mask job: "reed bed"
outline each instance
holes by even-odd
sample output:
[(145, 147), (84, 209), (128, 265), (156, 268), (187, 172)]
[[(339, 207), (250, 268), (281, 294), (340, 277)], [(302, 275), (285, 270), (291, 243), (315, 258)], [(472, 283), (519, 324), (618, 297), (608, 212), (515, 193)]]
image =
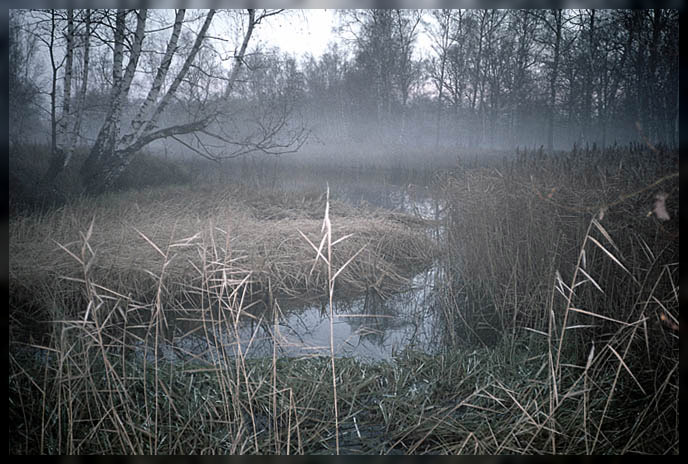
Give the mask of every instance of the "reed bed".
[[(268, 362), (247, 359), (241, 344), (226, 343), (228, 333), (237, 335), (245, 318), (278, 318), (280, 298), (314, 293), (333, 296), (335, 277), (339, 293), (373, 289), (383, 294), (407, 284), (409, 273), (431, 260), (433, 247), (415, 219), (376, 211), (357, 211), (324, 198), (318, 206), (327, 212), (328, 259), (322, 263), (311, 244), (320, 242), (322, 218), (314, 219), (309, 198), (294, 196), (278, 209), (266, 199), (241, 201), (242, 191), (230, 190), (194, 193), (171, 189), (84, 200), (49, 213), (15, 218), (12, 226), (10, 272), (10, 408), (20, 427), (11, 437), (10, 453), (247, 453), (339, 451), (337, 430), (332, 435), (330, 394), (342, 380), (333, 356), (325, 365), (317, 359), (294, 364), (278, 360), (276, 351)], [(204, 341), (199, 348), (173, 342), (194, 336)], [(325, 371), (332, 372), (330, 384), (313, 383)], [(255, 303), (263, 303), (269, 311), (252, 314)]]
[[(325, 202), (323, 198), (313, 198), (296, 194), (278, 195), (223, 188), (211, 190), (171, 188), (118, 194), (77, 202), (47, 213), (13, 218), (10, 229), (10, 302), (26, 311), (38, 308), (55, 297), (55, 292), (69, 294), (76, 298), (83, 293), (80, 284), (86, 259), (90, 278), (114, 292), (145, 301), (155, 296), (160, 268), (165, 265), (165, 298), (179, 298), (186, 288), (200, 286), (204, 275), (199, 269), (214, 273), (231, 266), (234, 272), (250, 273), (248, 291), (262, 298), (269, 288), (275, 295), (305, 297), (326, 292), (327, 270), (322, 264), (313, 268), (314, 258), (311, 248), (301, 234), (314, 239), (319, 234)], [(352, 234), (352, 239), (339, 243), (334, 265), (341, 264), (363, 247), (360, 257), (339, 277), (339, 291), (349, 293), (374, 289), (383, 294), (395, 291), (407, 284), (412, 271), (431, 262), (434, 247), (424, 233), (422, 224), (404, 221), (402, 215), (374, 210), (356, 210), (345, 203), (331, 202), (335, 235)], [(90, 230), (87, 256), (80, 256), (85, 230)], [(163, 258), (167, 252), (173, 257), (166, 263)]]
[[(362, 454), (618, 454), (622, 453), (679, 454), (678, 178), (674, 154), (637, 149), (581, 152), (551, 156), (536, 152), (437, 174), (433, 188), (445, 210), (439, 223), (379, 210), (354, 208), (331, 199), (326, 193), (254, 192), (243, 187), (158, 188), (77, 201), (52, 212), (12, 218), (10, 225), (10, 290), (9, 413), (11, 454)], [(366, 363), (333, 355), (280, 358), (275, 343), (271, 357), (250, 358), (243, 343), (233, 343), (247, 318), (260, 322), (247, 344), (277, 333), (283, 298), (312, 294), (331, 300), (338, 295), (371, 288), (384, 295), (404, 287), (415, 270), (433, 261), (440, 266), (435, 287), (437, 306), (445, 321), (445, 349), (434, 356), (405, 349), (391, 362)], [(426, 228), (435, 227), (434, 243)]]
[(538, 412), (522, 408), (523, 423), (545, 432), (518, 449), (551, 452), (678, 452), (679, 283), (678, 153), (650, 147), (633, 147), (629, 150), (590, 150), (551, 155), (540, 152), (520, 153), (516, 159), (472, 169), (461, 166), (438, 180), (447, 204), (443, 300), (450, 341), (455, 344), (512, 345), (524, 340), (542, 349), (547, 361), (540, 367), (548, 373), (546, 395), (538, 399)]

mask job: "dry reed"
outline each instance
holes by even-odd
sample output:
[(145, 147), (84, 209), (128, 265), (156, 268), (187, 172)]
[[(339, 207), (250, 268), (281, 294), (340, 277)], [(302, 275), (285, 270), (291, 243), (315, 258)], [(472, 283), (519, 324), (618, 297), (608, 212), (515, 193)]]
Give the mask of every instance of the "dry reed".
[[(248, 199), (237, 189), (212, 190), (160, 189), (73, 203), (49, 214), (12, 219), (10, 226), (10, 302), (9, 407), (10, 453), (86, 454), (401, 453), (531, 454), (550, 453), (679, 453), (679, 316), (677, 184), (670, 163), (650, 162), (633, 152), (610, 151), (600, 162), (587, 152), (549, 158), (537, 153), (522, 156), (518, 163), (459, 169), (436, 180), (447, 208), (438, 242), (442, 280), (437, 283), (438, 309), (445, 316), (449, 348), (434, 356), (407, 350), (397, 354), (395, 361), (365, 364), (353, 359), (329, 357), (280, 358), (275, 348), (266, 358), (249, 358), (246, 350), (261, 338), (277, 336), (282, 298), (296, 292), (334, 294), (372, 287), (383, 293), (399, 289), (410, 272), (438, 255), (418, 221), (391, 213), (356, 211), (325, 197), (282, 196), (280, 209), (261, 206), (260, 196)], [(254, 311), (256, 293), (267, 295), (267, 312)], [(248, 320), (259, 321), (244, 342), (238, 343)], [(669, 219), (652, 212), (662, 191), (662, 204)]]

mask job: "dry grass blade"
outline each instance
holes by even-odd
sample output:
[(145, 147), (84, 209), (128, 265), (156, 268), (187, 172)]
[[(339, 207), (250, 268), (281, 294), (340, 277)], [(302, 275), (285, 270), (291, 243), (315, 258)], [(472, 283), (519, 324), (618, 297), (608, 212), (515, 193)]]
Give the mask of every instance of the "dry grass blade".
[(618, 359), (621, 364), (635, 382), (638, 387), (643, 393), (643, 394), (647, 394), (646, 393), (644, 389), (630, 369), (624, 360), (619, 354), (611, 345), (607, 345), (607, 346)]
[[(601, 293), (604, 293), (604, 291), (596, 281), (581, 267), (579, 270)], [(576, 286), (579, 285), (585, 281), (581, 281), (576, 284)]]
[(76, 261), (79, 265), (84, 266), (84, 263), (81, 258), (80, 258), (75, 254), (72, 252), (65, 246), (56, 241), (53, 241), (58, 247), (64, 251)]
[(322, 251), (326, 241), (327, 236), (322, 236), (320, 244), (317, 248), (308, 237), (300, 230), (298, 230), (299, 234), (304, 238), (313, 249), (316, 253), (316, 258), (310, 272), (311, 275), (318, 261), (318, 259), (322, 259), (328, 266), (330, 261), (322, 254)]
[(151, 240), (142, 232), (138, 229), (136, 227), (132, 227), (152, 248), (156, 250), (161, 257), (166, 258), (166, 254)]
[(621, 252), (618, 247), (605, 228), (600, 224), (598, 220), (593, 217), (592, 222), (592, 223), (612, 246), (616, 251), (621, 256)]
[(625, 326), (632, 326), (637, 323), (630, 323), (613, 318), (589, 311), (578, 308), (570, 307), (570, 311), (571, 311), (587, 315), (593, 317), (609, 321), (618, 324)]
[(598, 240), (591, 236), (586, 237), (598, 247), (610, 258), (622, 269), (628, 274), (633, 277), (631, 273), (618, 259), (601, 244)]
[(366, 248), (366, 245), (365, 245), (361, 248), (342, 265), (335, 273), (332, 277), (333, 280), (337, 278), (342, 271), (344, 271), (351, 262)]

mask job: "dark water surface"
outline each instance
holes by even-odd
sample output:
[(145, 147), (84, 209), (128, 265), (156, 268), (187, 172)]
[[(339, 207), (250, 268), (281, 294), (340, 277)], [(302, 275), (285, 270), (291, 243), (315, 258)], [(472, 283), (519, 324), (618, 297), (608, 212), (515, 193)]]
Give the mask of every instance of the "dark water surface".
[[(383, 298), (373, 291), (348, 300), (335, 300), (332, 324), (334, 352), (336, 357), (353, 357), (365, 362), (391, 360), (395, 354), (405, 349), (433, 353), (438, 349), (439, 331), (440, 324), (433, 310), (433, 287), (437, 271), (435, 266), (414, 276), (407, 291)], [(205, 324), (204, 330), (198, 330), (199, 322), (195, 322), (197, 330), (193, 332), (182, 330), (183, 334), (158, 344), (157, 356), (168, 361), (178, 361), (194, 358), (212, 363), (220, 362), (227, 355), (231, 357), (240, 355), (251, 358), (272, 357), (274, 352), (278, 357), (326, 356), (330, 354), (330, 304), (320, 302), (298, 305), (292, 302), (284, 305), (274, 314), (256, 318), (242, 317), (237, 324), (230, 320)], [(156, 355), (150, 347), (146, 350), (146, 356), (152, 361)], [(140, 345), (143, 351), (143, 341)]]

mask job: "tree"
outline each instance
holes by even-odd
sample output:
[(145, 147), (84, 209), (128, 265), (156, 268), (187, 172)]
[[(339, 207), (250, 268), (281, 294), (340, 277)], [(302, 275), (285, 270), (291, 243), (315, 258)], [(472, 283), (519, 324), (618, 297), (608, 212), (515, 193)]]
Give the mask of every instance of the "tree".
[(563, 28), (566, 21), (564, 11), (560, 9), (552, 9), (543, 11), (537, 10), (533, 12), (544, 27), (543, 33), (540, 37), (541, 42), (550, 50), (550, 59), (547, 63), (549, 68), (548, 77), (548, 109), (546, 142), (547, 150), (552, 152), (554, 148), (554, 128), (556, 109), (555, 107), (556, 103), (561, 57)]
[[(92, 32), (91, 27), (92, 12), (88, 9), (83, 12), (83, 29), (81, 33), (75, 29), (75, 16), (73, 10), (67, 10), (66, 15), (67, 28), (64, 37), (66, 43), (64, 61), (62, 110), (59, 122), (56, 117), (57, 80), (58, 72), (62, 65), (56, 65), (55, 32), (56, 15), (55, 10), (50, 10), (51, 33), (49, 46), (52, 72), (51, 101), (51, 158), (49, 167), (43, 178), (44, 183), (52, 183), (62, 170), (70, 163), (76, 143), (80, 133), (85, 98), (88, 86), (88, 81), (90, 62), (90, 40)], [(74, 73), (74, 56), (76, 52), (75, 42), (80, 34), (83, 60), (82, 67), (81, 84), (76, 94), (73, 107), (72, 84)]]
[(9, 123), (9, 144), (17, 144), (37, 133), (36, 128), (40, 126), (40, 121), (37, 115), (39, 106), (40, 90), (36, 82), (37, 67), (34, 58), (37, 42), (35, 35), (25, 29), (26, 25), (21, 12), (11, 11), (9, 17), (8, 37), (9, 41), (8, 54), (8, 107), (10, 116)]
[(351, 100), (345, 92), (346, 84), (345, 80), (350, 66), (342, 50), (336, 43), (332, 42), (328, 46), (327, 50), (319, 59), (309, 56), (305, 59), (303, 66), (305, 93), (308, 108), (307, 112), (316, 127), (318, 135), (328, 135), (336, 141), (344, 141), (349, 133), (348, 128), (352, 119), (350, 110)]
[(347, 10), (342, 12), (343, 30), (347, 30), (353, 38), (354, 52), (353, 68), (351, 74), (352, 93), (359, 102), (358, 106), (364, 114), (372, 113), (375, 117), (375, 122), (380, 125), (387, 125), (399, 121), (398, 133), (402, 138), (405, 130), (406, 108), (413, 87), (420, 79), (420, 65), (412, 57), (422, 13), (418, 10), (402, 10), (374, 9), (372, 10)]
[(433, 10), (431, 16), (434, 21), (431, 23), (426, 23), (426, 28), (433, 40), (432, 48), (437, 57), (429, 62), (429, 73), (437, 92), (437, 108), (435, 142), (435, 149), (439, 148), (440, 131), (442, 111), (444, 102), (443, 97), (445, 86), (445, 79), (448, 56), (450, 47), (453, 43), (452, 30), (454, 11), (449, 9)]
[[(207, 137), (222, 141), (226, 147), (221, 155), (216, 153), (216, 158), (234, 158), (258, 150), (266, 154), (281, 154), (293, 152), (299, 149), (307, 139), (310, 132), (297, 114), (304, 99), (305, 86), (303, 74), (297, 67), (295, 58), (285, 55), (280, 55), (276, 50), (266, 51), (257, 49), (246, 58), (242, 71), (235, 76), (235, 87), (232, 93), (226, 95), (224, 103), (218, 109), (215, 121), (200, 132)], [(226, 109), (232, 107), (241, 109), (242, 118), (235, 118), (235, 111)]]
[[(50, 80), (52, 143), (50, 166), (43, 179), (51, 183), (69, 163), (74, 147), (79, 140), (88, 95), (97, 89), (91, 84), (90, 73), (94, 74), (93, 82), (106, 100), (101, 122), (80, 171), (85, 191), (95, 194), (109, 189), (141, 149), (157, 140), (171, 138), (200, 155), (218, 161), (225, 157), (238, 156), (254, 151), (281, 153), (293, 151), (305, 141), (307, 130), (291, 127), (288, 120), (293, 108), (282, 93), (264, 104), (273, 106), (269, 111), (264, 105), (253, 119), (253, 127), (248, 133), (238, 134), (229, 127), (236, 118), (237, 102), (234, 90), (242, 74), (254, 30), (264, 19), (282, 12), (278, 10), (215, 11), (193, 12), (185, 10), (119, 10), (46, 10), (33, 12), (35, 23), (43, 29), (37, 36), (48, 52), (52, 74)], [(218, 47), (226, 39), (212, 35), (213, 19), (220, 15), (234, 15), (243, 24), (237, 49), (229, 54)], [(232, 64), (228, 71), (222, 66), (226, 61)]]
[(508, 27), (514, 34), (516, 43), (511, 60), (512, 64), (510, 86), (508, 91), (510, 106), (510, 110), (508, 126), (508, 138), (511, 146), (524, 142), (515, 135), (523, 132), (522, 128), (526, 127), (523, 121), (529, 111), (529, 96), (534, 93), (535, 83), (533, 72), (536, 61), (535, 37), (537, 26), (535, 19), (530, 15), (528, 10), (515, 10), (510, 12), (510, 21)]

